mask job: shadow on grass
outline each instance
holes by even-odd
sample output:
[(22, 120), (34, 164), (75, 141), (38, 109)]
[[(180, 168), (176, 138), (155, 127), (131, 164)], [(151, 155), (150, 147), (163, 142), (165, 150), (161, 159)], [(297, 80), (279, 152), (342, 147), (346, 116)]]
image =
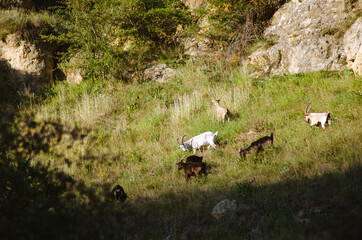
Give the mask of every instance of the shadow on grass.
[[(7, 111), (16, 109), (20, 105), (26, 106), (34, 100), (36, 96), (39, 98), (44, 98), (46, 94), (49, 94), (49, 90), (51, 87), (49, 76), (43, 76), (43, 79), (35, 74), (31, 74), (24, 71), (18, 70), (12, 67), (8, 62), (4, 60), (0, 60), (0, 114), (7, 112)], [(63, 72), (57, 67), (58, 61), (55, 57), (54, 60), (54, 65), (55, 69), (53, 72), (53, 77), (57, 80), (64, 80), (65, 76)], [(58, 51), (61, 51), (60, 47)]]
[[(49, 151), (47, 136), (56, 137), (65, 134), (60, 126), (48, 134), (44, 131), (38, 136), (23, 134), (10, 123), (4, 120), (1, 124), (0, 200), (0, 231), (1, 239), (177, 239), (358, 239), (362, 232), (360, 227), (362, 223), (362, 166), (358, 160), (344, 172), (332, 173), (312, 178), (293, 179), (293, 175), (281, 182), (268, 184), (260, 184), (255, 180), (251, 182), (239, 182), (227, 187), (219, 186), (205, 190), (202, 186), (202, 181), (197, 185), (191, 184), (189, 190), (181, 192), (171, 189), (155, 198), (137, 198), (125, 190), (131, 198), (123, 204), (111, 201), (110, 190), (118, 183), (93, 186), (87, 186), (81, 182), (77, 182), (69, 176), (46, 166), (29, 164), (39, 151)], [(219, 201), (226, 199), (237, 200), (237, 208), (217, 220), (211, 214), (213, 208)], [(24, 124), (32, 129), (38, 125), (30, 120)], [(74, 132), (72, 136), (76, 139), (79, 135)], [(26, 154), (19, 146), (24, 146)], [(59, 126), (50, 122), (50, 126)], [(19, 143), (19, 136), (23, 136)], [(35, 131), (27, 131), (31, 134)], [(22, 130), (26, 129), (23, 124)]]

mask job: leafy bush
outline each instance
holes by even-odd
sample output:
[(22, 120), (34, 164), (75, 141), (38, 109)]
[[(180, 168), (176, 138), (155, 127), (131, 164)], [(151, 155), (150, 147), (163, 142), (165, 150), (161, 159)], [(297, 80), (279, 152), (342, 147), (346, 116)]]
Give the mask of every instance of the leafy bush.
[[(185, 6), (179, 0), (154, 0), (150, 1), (142, 0), (123, 1), (101, 0), (68, 0), (64, 9), (59, 12), (63, 17), (57, 34), (48, 35), (46, 39), (58, 41), (71, 47), (64, 57), (64, 61), (78, 55), (82, 59), (82, 63), (77, 66), (84, 69), (88, 79), (92, 79), (96, 81), (103, 81), (106, 79), (127, 79), (128, 73), (143, 68), (144, 64), (151, 59), (153, 59), (174, 42), (178, 24), (189, 24), (189, 14)], [(164, 51), (165, 56), (169, 51)]]
[(261, 34), (266, 23), (273, 15), (280, 6), (285, 3), (285, 0), (210, 0), (211, 4), (215, 7), (216, 11), (215, 10), (210, 18), (214, 20), (215, 30), (214, 37), (229, 43), (227, 54), (231, 55), (236, 52), (243, 54), (247, 46), (252, 43), (261, 38)]
[(0, 36), (5, 37), (6, 35), (16, 33), (20, 35), (22, 39), (30, 41), (37, 41), (41, 40), (41, 34), (51, 33), (56, 24), (56, 18), (50, 14), (46, 12), (37, 13), (33, 12), (27, 13), (21, 10), (17, 9), (11, 9), (13, 10), (4, 11), (0, 13), (0, 21), (1, 29)]

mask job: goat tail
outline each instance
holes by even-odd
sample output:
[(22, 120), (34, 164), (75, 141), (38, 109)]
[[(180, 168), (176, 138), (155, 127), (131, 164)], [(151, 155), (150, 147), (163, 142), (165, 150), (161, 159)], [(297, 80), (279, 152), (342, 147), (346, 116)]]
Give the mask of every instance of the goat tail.
[(212, 135), (217, 136), (218, 135), (218, 131), (217, 131)]
[(271, 136), (272, 143), (274, 139), (273, 133), (274, 134), (273, 132), (272, 132), (270, 138)]

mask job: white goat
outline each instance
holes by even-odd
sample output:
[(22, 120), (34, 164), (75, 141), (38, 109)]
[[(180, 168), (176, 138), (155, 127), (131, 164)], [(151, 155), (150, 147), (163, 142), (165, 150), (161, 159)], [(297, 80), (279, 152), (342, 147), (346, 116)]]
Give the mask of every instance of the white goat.
[(325, 129), (325, 125), (331, 125), (331, 119), (330, 112), (326, 113), (309, 113), (311, 106), (307, 111), (308, 106), (312, 103), (309, 103), (305, 108), (304, 112), (305, 114), (304, 120), (307, 122), (311, 121), (310, 122), (310, 126), (317, 125), (320, 123), (322, 128)]
[(220, 103), (220, 99), (216, 99), (211, 101), (215, 104), (217, 112), (217, 116), (220, 120), (221, 118), (224, 124), (225, 120), (225, 117), (227, 117), (227, 120), (230, 121), (230, 115), (231, 115), (229, 110), (220, 106), (219, 101)]
[(181, 142), (180, 144), (177, 138), (177, 142), (182, 150), (187, 151), (191, 146), (193, 149), (193, 154), (195, 154), (197, 149), (199, 149), (203, 146), (209, 145), (208, 148), (209, 149), (211, 145), (214, 149), (216, 146), (214, 140), (215, 136), (217, 136), (218, 132), (217, 130), (215, 133), (209, 132), (205, 132), (199, 135), (195, 136), (184, 142), (183, 141), (183, 140), (186, 135), (183, 135), (181, 138)]

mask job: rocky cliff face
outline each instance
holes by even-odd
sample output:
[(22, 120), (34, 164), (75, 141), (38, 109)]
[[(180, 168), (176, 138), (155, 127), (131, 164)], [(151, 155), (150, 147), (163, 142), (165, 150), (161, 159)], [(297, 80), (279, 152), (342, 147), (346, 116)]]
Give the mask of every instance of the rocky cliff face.
[(53, 56), (56, 46), (46, 45), (43, 43), (31, 43), (22, 39), (18, 34), (10, 34), (2, 41), (0, 41), (0, 82), (2, 89), (7, 89), (10, 91), (16, 91), (25, 86), (29, 89), (33, 89), (41, 84), (46, 83), (53, 82), (53, 73), (54, 67)]
[[(222, 50), (221, 45), (214, 40), (207, 37), (208, 33), (211, 29), (210, 22), (207, 15), (203, 18), (199, 20), (198, 25), (200, 29), (196, 35), (192, 35), (188, 36), (181, 41), (185, 49), (185, 54), (193, 57), (197, 57), (206, 56), (210, 57), (216, 54)], [(201, 7), (210, 8), (210, 5), (207, 0), (180, 0), (192, 11), (193, 11)]]
[(347, 67), (352, 69), (357, 75), (362, 76), (362, 18), (359, 18), (348, 30), (344, 36), (343, 40), (344, 52), (346, 56), (347, 66)]
[(277, 39), (274, 45), (267, 49), (261, 49), (251, 54), (244, 63), (255, 66), (260, 69), (258, 73), (266, 74), (297, 73), (324, 70), (342, 70), (347, 66), (353, 69), (356, 74), (360, 73), (361, 65), (361, 49), (360, 45), (362, 41), (362, 30), (361, 19), (357, 20), (348, 31), (344, 32), (343, 28), (353, 15), (355, 10), (361, 7), (361, 0), (352, 7), (351, 1), (337, 0), (319, 1), (321, 0), (295, 0), (287, 3), (274, 15), (270, 25), (264, 33), (266, 39), (271, 38)]

